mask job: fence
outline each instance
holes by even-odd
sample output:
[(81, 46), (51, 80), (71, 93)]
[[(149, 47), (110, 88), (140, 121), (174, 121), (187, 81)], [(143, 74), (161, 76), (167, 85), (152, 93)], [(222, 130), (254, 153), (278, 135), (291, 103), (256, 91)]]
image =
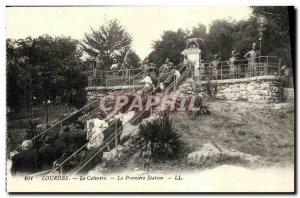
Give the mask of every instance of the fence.
[[(109, 71), (97, 70), (89, 71), (88, 74), (89, 78), (88, 79), (88, 86), (106, 86), (104, 87), (111, 86), (116, 86), (121, 84), (126, 85), (131, 85), (138, 81), (142, 79), (146, 74), (145, 70), (141, 68), (136, 69), (119, 70)], [(127, 83), (122, 83), (125, 82)]]
[[(108, 143), (109, 144), (115, 142), (116, 153), (117, 151), (118, 145), (120, 140), (120, 136), (123, 130), (129, 126), (133, 122), (139, 119), (144, 116), (144, 114), (148, 112), (144, 110), (142, 112), (138, 112), (138, 114), (129, 120), (125, 123), (123, 125), (121, 129), (117, 128), (114, 129), (116, 130), (112, 133), (108, 135), (110, 136), (106, 138), (105, 143), (95, 150), (96, 152), (92, 154), (93, 155), (86, 160), (79, 168), (70, 172), (72, 176), (78, 173), (95, 157), (106, 148)], [(179, 82), (181, 82), (189, 76), (191, 75), (191, 74), (190, 70), (187, 70), (184, 65), (183, 67), (178, 70), (183, 72), (181, 76), (177, 79), (175, 81), (174, 75), (175, 77), (175, 73), (169, 76), (165, 81), (169, 81), (170, 79), (174, 79), (164, 90), (163, 93), (168, 93), (171, 89), (175, 89)], [(49, 172), (46, 173), (49, 175), (54, 174), (58, 172), (61, 176), (63, 173), (63, 165), (84, 148), (88, 143), (86, 143), (86, 144), (76, 151), (56, 167)], [(144, 99), (152, 93), (150, 92), (143, 96), (143, 100)], [(108, 127), (112, 126), (117, 122), (115, 121), (111, 122)], [(129, 110), (123, 114), (123, 115), (119, 117), (119, 119), (123, 117)], [(130, 132), (131, 133), (137, 130), (137, 129), (134, 130)], [(112, 117), (115, 113), (111, 115), (109, 116)], [(158, 88), (156, 86), (155, 90)], [(115, 155), (118, 156), (118, 153)]]
[(229, 61), (220, 61), (215, 68), (209, 63), (201, 63), (199, 70), (199, 78), (202, 80), (214, 80), (233, 79), (250, 78), (248, 77), (265, 76), (271, 75), (274, 76), (281, 76), (281, 59), (273, 56), (261, 56), (254, 59), (256, 60), (250, 63), (248, 60), (236, 60), (234, 64), (230, 65)]

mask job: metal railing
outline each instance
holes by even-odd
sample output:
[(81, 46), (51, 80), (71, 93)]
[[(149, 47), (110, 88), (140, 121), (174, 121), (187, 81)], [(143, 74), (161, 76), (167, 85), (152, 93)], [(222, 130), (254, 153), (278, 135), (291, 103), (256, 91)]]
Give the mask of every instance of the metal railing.
[(123, 85), (131, 85), (138, 80), (141, 80), (146, 74), (145, 69), (141, 68), (136, 68), (138, 69), (117, 70), (109, 71), (97, 70), (89, 71), (88, 74), (88, 86), (102, 86), (106, 87), (111, 86), (117, 86), (124, 82), (124, 81), (129, 83)]
[[(75, 172), (71, 172), (72, 176), (76, 174), (94, 158), (97, 154), (105, 149), (109, 143), (115, 141), (115, 147), (117, 152), (119, 137), (124, 129), (126, 129), (133, 121), (138, 119), (144, 112), (145, 114), (145, 110), (142, 110), (144, 111), (138, 113), (137, 116), (135, 116), (122, 125), (123, 126), (121, 130), (117, 128), (116, 129), (114, 133), (110, 134), (105, 143), (105, 144), (100, 146), (95, 154), (84, 163), (79, 169), (75, 170)], [(184, 67), (186, 66), (184, 66), (178, 70), (180, 71), (184, 71), (181, 76), (177, 79), (174, 78), (175, 74), (169, 76), (165, 81), (169, 81), (170, 79), (174, 79), (171, 84), (170, 84), (166, 87), (162, 93), (167, 93), (172, 89), (176, 89), (176, 86), (185, 79), (190, 76), (191, 72)], [(57, 167), (52, 170), (49, 174), (49, 175), (54, 173), (57, 171), (59, 171), (61, 175), (62, 173), (63, 168), (59, 168), (61, 167), (77, 153), (84, 149), (85, 147), (89, 142), (83, 146), (76, 151), (70, 156), (66, 159)], [(128, 109), (122, 116), (118, 117), (118, 119), (119, 119), (126, 115), (129, 111)], [(112, 126), (116, 123), (116, 120), (109, 124), (108, 128)], [(147, 96), (151, 95), (151, 92), (143, 96), (144, 100)], [(116, 112), (109, 116), (111, 117), (113, 116), (118, 112)], [(97, 136), (92, 139), (98, 138), (96, 137), (100, 135), (99, 133)], [(158, 89), (158, 87), (155, 87), (154, 90)]]
[[(72, 114), (64, 118), (60, 118), (60, 121), (40, 132), (37, 132), (37, 135), (30, 139), (32, 141), (36, 140), (37, 138), (41, 138), (46, 136), (50, 134), (53, 134), (51, 135), (58, 133), (62, 131), (64, 126), (69, 126), (78, 120), (79, 121), (83, 120), (91, 114), (98, 110), (100, 103), (100, 98), (97, 99), (91, 102), (75, 112), (71, 113)], [(7, 154), (11, 152), (16, 151), (22, 147), (20, 146), (19, 146), (13, 150), (8, 152)]]
[(234, 79), (238, 79), (254, 77), (261, 76), (281, 76), (281, 59), (273, 56), (261, 56), (254, 59), (256, 60), (250, 63), (248, 59), (240, 60), (236, 60), (234, 64), (230, 65), (229, 61), (220, 61), (216, 67), (210, 66), (210, 63), (201, 63), (199, 70), (199, 76), (200, 80), (215, 80)]

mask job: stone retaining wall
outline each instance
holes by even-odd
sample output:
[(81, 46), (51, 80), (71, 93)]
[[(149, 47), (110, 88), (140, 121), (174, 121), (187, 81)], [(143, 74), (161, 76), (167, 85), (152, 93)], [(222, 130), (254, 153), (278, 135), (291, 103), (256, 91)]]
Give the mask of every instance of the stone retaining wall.
[(213, 95), (215, 89), (216, 87), (216, 92), (215, 97), (218, 99), (237, 100), (241, 100), (255, 102), (279, 102), (284, 100), (283, 89), (282, 84), (276, 76), (259, 76), (261, 77), (256, 77), (245, 79), (239, 79), (219, 80), (211, 81), (210, 84), (206, 81), (201, 81), (189, 79), (187, 82), (179, 87), (179, 91), (189, 93), (192, 91), (196, 91), (202, 93), (207, 93), (209, 87)]

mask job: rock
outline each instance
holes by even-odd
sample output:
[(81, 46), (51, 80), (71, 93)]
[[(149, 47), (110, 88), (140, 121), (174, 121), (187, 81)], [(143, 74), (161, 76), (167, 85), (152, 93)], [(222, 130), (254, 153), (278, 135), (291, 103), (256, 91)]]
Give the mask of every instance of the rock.
[(268, 96), (269, 95), (269, 91), (267, 90), (262, 90), (260, 91), (262, 96)]
[(290, 103), (278, 103), (280, 104), (275, 104), (270, 108), (276, 110), (284, 109), (288, 109), (292, 106), (291, 105)]
[(220, 156), (221, 152), (213, 145), (209, 143), (203, 145), (200, 151), (197, 151), (189, 154), (187, 158), (188, 164), (196, 164), (200, 165), (202, 164), (209, 159), (212, 160), (217, 160)]
[(240, 84), (240, 90), (242, 91), (246, 90), (247, 86), (244, 84)]
[(270, 84), (266, 82), (262, 83), (260, 87), (262, 90), (266, 90), (270, 89)]
[(224, 94), (228, 94), (232, 92), (232, 89), (228, 88), (224, 89), (223, 92)]
[(234, 149), (226, 149), (216, 145), (210, 144), (212, 143), (208, 143), (203, 145), (201, 149), (199, 151), (193, 152), (188, 155), (187, 160), (188, 164), (193, 165), (211, 165), (222, 164), (226, 163), (231, 164), (236, 163), (241, 164), (251, 164), (256, 162), (259, 160), (260, 156), (254, 156), (249, 154), (243, 153)]

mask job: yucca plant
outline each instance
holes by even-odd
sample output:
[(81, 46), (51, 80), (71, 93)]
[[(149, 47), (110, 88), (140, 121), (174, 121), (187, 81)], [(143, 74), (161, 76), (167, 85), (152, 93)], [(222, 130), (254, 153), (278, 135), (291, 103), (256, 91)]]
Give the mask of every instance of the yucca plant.
[(172, 122), (167, 113), (164, 113), (160, 118), (152, 122), (150, 122), (144, 125), (142, 124), (140, 125), (139, 136), (141, 139), (142, 147), (145, 151), (143, 152), (151, 153), (151, 157), (157, 159), (165, 159), (173, 157), (177, 155), (179, 150), (180, 145), (179, 138), (178, 134), (176, 133), (176, 129), (173, 127)]
[(200, 96), (196, 96), (195, 98), (194, 107), (195, 108), (199, 109), (197, 111), (193, 111), (191, 110), (187, 112), (191, 115), (200, 115), (204, 116), (205, 115), (209, 115), (211, 113), (208, 106), (204, 104), (204, 98), (203, 100)]

